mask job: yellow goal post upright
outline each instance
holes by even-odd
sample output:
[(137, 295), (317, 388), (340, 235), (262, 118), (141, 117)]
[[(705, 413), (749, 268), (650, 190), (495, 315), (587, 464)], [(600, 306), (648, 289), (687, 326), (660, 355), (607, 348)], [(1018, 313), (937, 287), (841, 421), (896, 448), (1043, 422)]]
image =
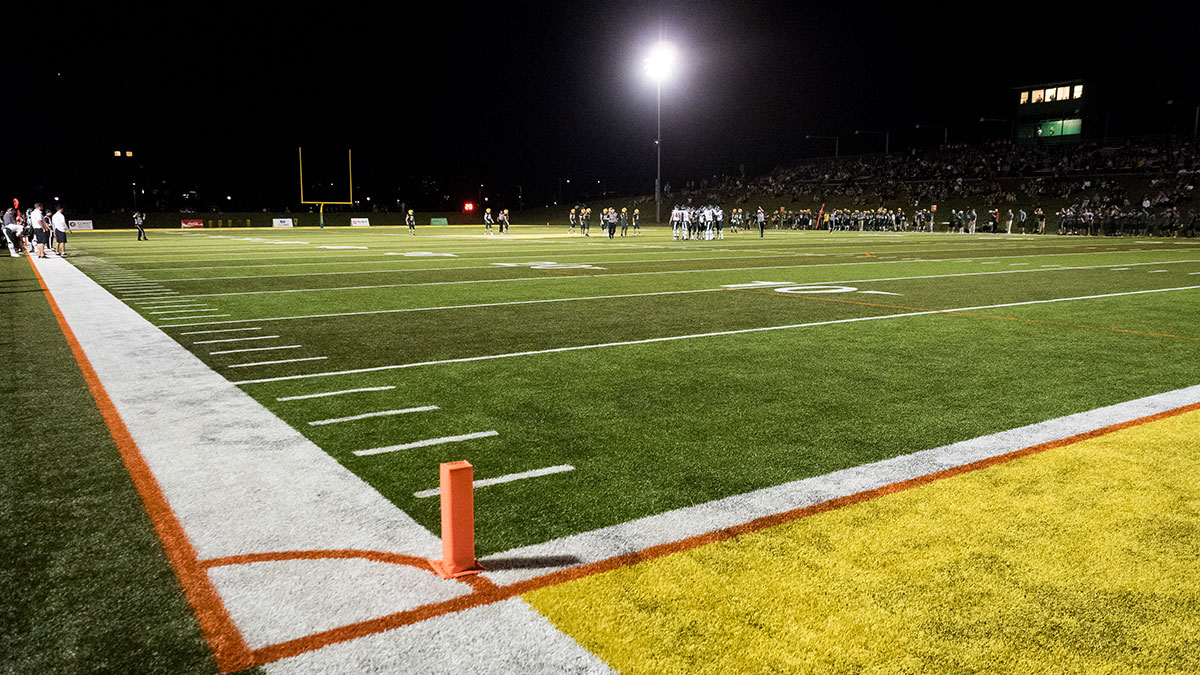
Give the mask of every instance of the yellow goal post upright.
[(301, 205), (318, 205), (319, 209), (319, 224), (322, 229), (324, 226), (323, 211), (325, 205), (354, 205), (353, 194), (352, 150), (347, 149), (347, 163), (349, 182), (349, 201), (306, 201), (304, 190), (304, 176), (303, 153), (302, 146), (298, 148), (299, 167), (300, 201)]

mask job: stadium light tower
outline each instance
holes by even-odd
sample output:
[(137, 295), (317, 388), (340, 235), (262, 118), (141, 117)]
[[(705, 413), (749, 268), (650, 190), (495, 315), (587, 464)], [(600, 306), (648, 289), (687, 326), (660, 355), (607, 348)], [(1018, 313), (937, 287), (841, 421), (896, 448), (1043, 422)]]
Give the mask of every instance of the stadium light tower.
[(656, 85), (656, 100), (657, 116), (655, 146), (656, 150), (656, 174), (655, 197), (656, 208), (655, 223), (661, 223), (662, 184), (661, 177), (661, 93), (662, 81), (672, 73), (677, 57), (677, 50), (674, 44), (661, 39), (653, 48), (644, 60), (645, 73), (654, 80)]

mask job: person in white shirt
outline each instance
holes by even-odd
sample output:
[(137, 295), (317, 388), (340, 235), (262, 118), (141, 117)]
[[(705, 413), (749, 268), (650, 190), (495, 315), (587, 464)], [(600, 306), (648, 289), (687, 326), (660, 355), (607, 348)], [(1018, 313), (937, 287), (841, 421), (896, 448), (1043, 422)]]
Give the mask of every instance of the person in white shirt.
[(24, 232), (26, 241), (26, 250), (34, 250), (36, 245), (37, 233), (42, 227), (41, 222), (43, 217), (42, 206), (39, 202), (27, 215)]
[(68, 223), (63, 213), (63, 207), (59, 205), (51, 219), (51, 223), (54, 231), (55, 241), (55, 252), (61, 257), (65, 257), (67, 234), (69, 227)]
[(3, 224), (5, 239), (11, 257), (20, 257), (21, 239), (21, 235), (22, 227), (18, 218), (18, 213), (15, 208), (9, 207), (3, 215)]

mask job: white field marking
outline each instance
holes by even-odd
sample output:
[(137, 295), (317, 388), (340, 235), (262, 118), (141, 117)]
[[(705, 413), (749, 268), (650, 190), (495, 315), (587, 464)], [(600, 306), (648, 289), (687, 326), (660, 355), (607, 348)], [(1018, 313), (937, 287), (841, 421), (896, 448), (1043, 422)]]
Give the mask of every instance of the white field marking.
[[(370, 270), (355, 270), (331, 272), (308, 272), (294, 273), (175, 278), (164, 280), (171, 282), (193, 282), (223, 280), (233, 280), (352, 275), (373, 274), (394, 274), (414, 272), (431, 272), (477, 270), (493, 270), (497, 267), (530, 267), (533, 263), (520, 264), (512, 263), (493, 263), (489, 265), (473, 266)], [(769, 253), (758, 255), (706, 257), (698, 257), (667, 259), (620, 260), (593, 261), (605, 264), (624, 264), (703, 261), (712, 260), (760, 259), (781, 258), (809, 257), (813, 254), (801, 253), (791, 253), (783, 254)], [(532, 269), (606, 269), (582, 262), (557, 264), (546, 262)], [(359, 266), (371, 264), (359, 262)], [(304, 262), (295, 266), (306, 266)], [(505, 256), (509, 257), (527, 257), (525, 256)]]
[(207, 344), (222, 343), (257, 340), (273, 339), (277, 339), (281, 336), (275, 335), (269, 336), (256, 336), (236, 338), (226, 338), (211, 340), (196, 341), (192, 344)]
[(199, 301), (193, 299), (179, 298), (172, 298), (168, 299), (135, 299), (130, 301), (138, 305), (142, 308), (150, 308), (162, 306), (177, 306), (189, 303), (195, 303)]
[[(137, 454), (165, 495), (197, 562), (244, 554), (331, 550), (375, 551), (423, 558), (440, 556), (440, 540), (328, 454), (72, 266), (51, 260), (34, 262), (136, 445)], [(444, 580), (416, 568), (357, 559), (286, 561), (212, 567), (203, 574), (248, 646), (256, 648), (469, 593), (467, 585)], [(547, 672), (605, 672), (604, 664), (550, 624), (521, 599), (514, 599), (340, 645), (333, 651), (319, 650), (265, 666), (267, 673), (324, 672), (432, 672), (454, 663), (505, 664), (498, 669), (517, 673), (530, 663), (542, 665)], [(154, 369), (129, 368), (133, 362), (155, 363)]]
[(207, 306), (203, 304), (197, 304), (195, 305), (187, 305), (175, 306), (180, 308), (167, 310), (151, 311), (147, 313), (152, 315), (169, 314), (207, 312), (215, 312), (220, 310), (216, 308), (206, 309), (199, 309)]
[(423, 252), (387, 252), (382, 255), (413, 257), (457, 257), (457, 254), (451, 253)]
[(366, 250), (369, 248), (365, 246), (334, 245), (328, 245), (326, 246), (317, 246), (317, 248), (324, 249), (340, 250), (343, 249), (355, 249)]
[[(702, 289), (594, 296), (485, 303), (382, 310), (366, 310), (362, 311), (254, 319), (235, 320), (210, 323), (223, 324), (243, 322), (275, 321), (383, 314), (462, 309), (515, 305), (569, 302), (573, 301), (611, 299), (668, 295), (690, 294), (716, 292), (722, 290), (718, 288)], [(205, 321), (190, 325), (209, 325)]]
[[(210, 318), (218, 318), (232, 316), (229, 314), (214, 314), (210, 315), (194, 315), (170, 317), (156, 317), (156, 319), (163, 321), (183, 321), (195, 319)], [(180, 325), (178, 324), (161, 324), (170, 327)], [(215, 312), (220, 310), (211, 310)], [(202, 310), (194, 310), (197, 311), (204, 311)]]
[(267, 347), (245, 348), (228, 350), (212, 351), (208, 353), (211, 355), (219, 355), (239, 353), (292, 349), (300, 348), (302, 345), (287, 345), (285, 346), (273, 346)]
[(882, 291), (872, 290), (868, 290), (866, 291), (858, 291), (858, 293), (863, 294), (873, 294), (895, 296), (900, 296), (903, 294), (899, 293)]
[(409, 408), (380, 411), (339, 418), (334, 418), (307, 422), (311, 426), (320, 426), (372, 418), (400, 415), (410, 413), (438, 410), (441, 409), (435, 405), (428, 405)]
[[(743, 256), (725, 256), (706, 258), (687, 258), (679, 260), (703, 259), (701, 260), (771, 257), (806, 256), (821, 257), (843, 255), (857, 255), (858, 245), (852, 244), (830, 247), (830, 249), (853, 249), (844, 253), (831, 250), (825, 253), (815, 253), (792, 248), (798, 241), (785, 246), (730, 249), (718, 249), (725, 251), (747, 253)], [(190, 266), (184, 269), (204, 270), (211, 269), (241, 269), (267, 267), (355, 265), (393, 263), (401, 263), (406, 261), (366, 260), (357, 255), (353, 261), (331, 261), (320, 258), (314, 258), (308, 262), (263, 263), (247, 265)], [(601, 255), (621, 255), (621, 251), (613, 251), (606, 245), (603, 250), (593, 250), (580, 253), (569, 253), (572, 249), (555, 248), (525, 249), (479, 249), (469, 253), (504, 251), (511, 255), (471, 258), (479, 261), (528, 257), (532, 253), (553, 252), (558, 257), (589, 257)], [(957, 250), (975, 245), (969, 242), (956, 242), (950, 248), (918, 249), (894, 251), (890, 250), (886, 253), (934, 253)], [(716, 252), (714, 249), (694, 249), (690, 247), (665, 247), (652, 246), (643, 248), (657, 249), (663, 253), (687, 252), (702, 253)], [(1006, 250), (1021, 250), (1074, 249), (1074, 245), (1052, 246), (1036, 246), (1012, 247)], [(404, 271), (431, 271), (449, 269), (487, 269), (487, 265), (470, 267), (452, 267), (426, 268)], [(262, 260), (260, 256), (245, 258), (219, 258), (212, 261), (226, 262), (230, 260)], [(180, 272), (180, 267), (150, 268), (141, 271), (165, 271)], [(668, 262), (673, 260), (657, 259), (640, 261), (610, 261), (614, 262)], [(190, 280), (249, 278), (245, 277), (204, 277)], [(195, 260), (168, 260), (163, 262), (198, 262)], [(1070, 255), (1074, 253), (1053, 253), (1044, 255)], [(642, 251), (628, 251), (629, 256)], [(175, 279), (160, 279), (157, 281), (172, 281)], [(1106, 252), (1124, 252), (1118, 249)]]
[(1001, 264), (1001, 261), (986, 261), (981, 263), (982, 264), (986, 265)]
[(1026, 262), (1022, 262), (1018, 263), (1010, 263), (1010, 265), (1015, 266), (1019, 266), (1030, 265), (1030, 263)]
[[(530, 478), (545, 476), (575, 470), (572, 465), (561, 465), (510, 474), (488, 479), (476, 480), (472, 484), (474, 488), (485, 487)], [(440, 495), (440, 488), (435, 488), (414, 493), (415, 498), (426, 498)]]
[[(852, 266), (877, 266), (902, 263), (905, 261), (889, 260), (890, 261), (825, 263), (812, 264), (740, 267), (730, 268), (695, 269), (629, 272), (610, 272), (599, 274), (583, 274), (560, 276), (517, 277), (512, 278), (425, 282), (300, 289), (285, 289), (188, 294), (182, 297), (196, 298), (252, 295), (301, 293), (412, 287), (518, 282), (529, 281), (558, 281), (570, 279), (588, 279), (633, 276), (647, 276), (671, 274), (715, 273), (720, 272)], [(1112, 252), (1098, 252), (1094, 253), (1046, 254), (1054, 256), (1107, 254)], [(1184, 262), (1199, 262), (1195, 260), (1129, 264), (1170, 264)], [(937, 260), (931, 259), (920, 262), (953, 262), (954, 260)], [(1091, 267), (1079, 266), (1065, 269), (1086, 269)], [(961, 273), (962, 276), (990, 273)], [(1042, 253), (1037, 255), (1028, 257), (1042, 257)]]
[(110, 288), (127, 289), (162, 288), (162, 286), (157, 282), (140, 282), (138, 283), (116, 283), (108, 284)]
[(238, 368), (271, 365), (319, 360), (324, 360), (329, 358), (326, 356), (320, 356), (316, 357), (308, 357), (292, 359), (266, 361), (262, 362), (255, 362), (239, 364), (234, 364), (225, 366), (229, 368)]
[(263, 330), (261, 327), (241, 327), (239, 328), (218, 329), (212, 330), (207, 330), (183, 332), (179, 335), (191, 335), (206, 334), (223, 333), (245, 331)]
[(1200, 275), (1200, 272), (1193, 272), (1191, 273), (1187, 273), (1190, 275)]
[(1200, 285), (1173, 288), (1145, 290), (997, 304), (889, 314), (814, 322), (671, 336), (546, 349), (429, 361), (337, 371), (239, 381), (235, 385), (244, 385), (385, 371), (437, 365), (472, 362), (604, 348), (638, 345), (783, 330), (941, 314), (949, 314), (980, 310), (1075, 301), (1200, 289)]
[(368, 456), (448, 443), (459, 442), (495, 436), (499, 435), (498, 431), (492, 430), (488, 431), (471, 433), (460, 435), (435, 438), (403, 444), (363, 450), (352, 452), (357, 456)]
[[(814, 253), (782, 246), (765, 248), (727, 249), (732, 251), (750, 253), (744, 256), (726, 256), (707, 258), (687, 258), (678, 260), (694, 260), (809, 256), (820, 257), (842, 255), (857, 255), (853, 252), (841, 253), (836, 252)], [(262, 263), (249, 265), (190, 266), (186, 268), (195, 270), (218, 269), (241, 269), (267, 267), (352, 265), (381, 264), (392, 261), (378, 260), (365, 260), (359, 256), (350, 261), (332, 261), (316, 258), (309, 262)], [(560, 257), (586, 257), (600, 255), (620, 255), (610, 250), (576, 253), (565, 253), (563, 248), (547, 249), (520, 249), (521, 255), (492, 256), (476, 258), (482, 260), (528, 257), (528, 253), (555, 252)], [(951, 248), (920, 249), (897, 251), (888, 251), (888, 253), (935, 253), (960, 249), (974, 245), (967, 242), (956, 242)], [(487, 269), (487, 266), (422, 268), (402, 271), (427, 271), (469, 269)], [(708, 249), (693, 249), (689, 247), (673, 247), (660, 252), (667, 253), (689, 251), (698, 253), (712, 252)], [(1039, 246), (1013, 247), (1008, 250), (1034, 249), (1043, 251), (1052, 248), (1076, 248), (1072, 246)], [(251, 278), (255, 277), (234, 276), (230, 277), (205, 277), (190, 279), (177, 279), (182, 281)], [(261, 260), (262, 256), (241, 258), (215, 258), (210, 261), (225, 262), (232, 260)], [(180, 272), (180, 267), (148, 268), (141, 271), (165, 271)], [(1026, 254), (1025, 258), (1035, 255), (1052, 256), (1082, 254), (1078, 253), (1047, 253), (1043, 254)], [(639, 262), (673, 262), (665, 259), (653, 259), (641, 261), (611, 261), (628, 263)], [(500, 251), (513, 252), (512, 249), (488, 249), (474, 251), (470, 253)], [(176, 262), (196, 262), (209, 260), (181, 260), (156, 261), (161, 263)], [(846, 244), (830, 248), (857, 248), (856, 244)], [(1096, 253), (1120, 253), (1129, 251), (1115, 249)], [(162, 279), (158, 281), (176, 281), (176, 279)], [(660, 249), (664, 247), (642, 247)], [(312, 273), (317, 274), (338, 274), (334, 273)], [(634, 254), (641, 251), (630, 251)]]
[(155, 296), (173, 293), (178, 293), (175, 291), (169, 291), (163, 288), (157, 288), (153, 290), (127, 291), (116, 289), (123, 297), (144, 296), (154, 295)]
[(380, 386), (378, 387), (369, 387), (319, 393), (311, 394), (282, 397), (276, 398), (276, 401), (284, 402), (285, 401), (302, 400), (328, 397), (352, 393), (391, 390), (396, 386)]
[(1168, 272), (1168, 270), (1162, 269), (1158, 270), (1151, 270), (1147, 272), (1149, 273), (1161, 273)]
[[(186, 326), (223, 325), (250, 322), (280, 321), (424, 311), (435, 311), (509, 305), (566, 302), (581, 300), (606, 299), (713, 292), (722, 289), (696, 289), (692, 290), (601, 296), (584, 296), (564, 298), (411, 308), (388, 310), (368, 310), (352, 312), (332, 313), (204, 322), (175, 325)], [(832, 285), (879, 282), (917, 280), (1041, 272), (1104, 269), (1111, 265), (1064, 267), (1046, 269), (1040, 268), (927, 275), (857, 279), (823, 282), (812, 282)], [(725, 285), (721, 288), (750, 288), (800, 285), (794, 282), (755, 282)], [(1126, 263), (1132, 265), (1155, 265), (1200, 262), (1200, 260), (1139, 263)]]
[(1115, 268), (1111, 268), (1111, 271), (1127, 271), (1131, 268), (1125, 267), (1119, 267)]

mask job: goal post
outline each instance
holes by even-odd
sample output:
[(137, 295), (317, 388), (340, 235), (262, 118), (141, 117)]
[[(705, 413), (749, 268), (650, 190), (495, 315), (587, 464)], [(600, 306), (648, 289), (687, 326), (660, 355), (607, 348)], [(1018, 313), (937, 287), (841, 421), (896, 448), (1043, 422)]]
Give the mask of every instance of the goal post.
[(349, 183), (349, 194), (348, 201), (318, 200), (309, 201), (305, 199), (304, 163), (303, 156), (303, 148), (298, 147), (299, 171), (300, 203), (303, 205), (317, 205), (319, 214), (319, 224), (322, 229), (324, 226), (323, 211), (325, 205), (354, 205), (353, 192), (352, 150), (347, 149), (347, 167)]

